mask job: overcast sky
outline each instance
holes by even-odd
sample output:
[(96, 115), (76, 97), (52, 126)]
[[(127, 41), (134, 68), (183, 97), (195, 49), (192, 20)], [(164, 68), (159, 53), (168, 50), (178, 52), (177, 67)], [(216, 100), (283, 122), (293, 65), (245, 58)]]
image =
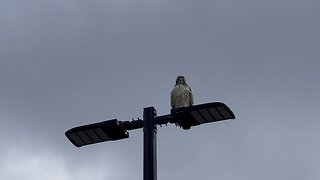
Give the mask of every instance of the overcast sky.
[(320, 179), (320, 111), (319, 107), (320, 47), (320, 1), (314, 0), (127, 0), (0, 0), (0, 180), (7, 180), (108, 180), (142, 180), (142, 161), (142, 129), (130, 131), (130, 138), (119, 141), (103, 143), (77, 148), (66, 139), (64, 132), (73, 127), (115, 118), (121, 120), (142, 117), (143, 107), (154, 106), (159, 115), (170, 113), (170, 93), (177, 75), (184, 75), (193, 92), (196, 104), (219, 101), (226, 103), (236, 115), (236, 120), (225, 121), (198, 126), (186, 131), (171, 125), (158, 128), (158, 180), (213, 180), (268, 180), (272, 179), (309, 180)]

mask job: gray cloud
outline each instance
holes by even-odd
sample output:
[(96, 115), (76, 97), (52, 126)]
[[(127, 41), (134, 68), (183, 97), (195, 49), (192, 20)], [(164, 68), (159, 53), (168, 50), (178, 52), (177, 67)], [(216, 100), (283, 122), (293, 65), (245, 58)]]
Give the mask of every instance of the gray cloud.
[(155, 106), (159, 114), (169, 113), (169, 93), (177, 75), (183, 74), (194, 91), (196, 103), (222, 101), (229, 105), (237, 116), (236, 120), (205, 125), (184, 131), (173, 126), (159, 127), (158, 138), (158, 179), (272, 179), (313, 180), (319, 178), (319, 159), (317, 155), (320, 149), (317, 139), (319, 126), (318, 117), (319, 86), (315, 79), (319, 76), (319, 22), (319, 2), (311, 0), (303, 1), (294, 0), (246, 1), (132, 1), (36, 1), (2, 0), (0, 5), (0, 134), (2, 141), (0, 152), (1, 179), (29, 179), (38, 180), (51, 173), (47, 178), (66, 180), (73, 179), (142, 179), (142, 130), (130, 131), (130, 139), (78, 148), (73, 147), (64, 136), (64, 132), (71, 127), (115, 118), (126, 120), (142, 116), (142, 107)]

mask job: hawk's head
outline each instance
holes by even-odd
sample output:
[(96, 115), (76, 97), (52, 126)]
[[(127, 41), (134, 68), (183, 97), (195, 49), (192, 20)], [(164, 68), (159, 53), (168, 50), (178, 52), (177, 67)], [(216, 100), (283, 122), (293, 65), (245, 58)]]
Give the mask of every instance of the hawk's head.
[(178, 76), (176, 79), (176, 85), (183, 84), (185, 85), (186, 83), (184, 76)]

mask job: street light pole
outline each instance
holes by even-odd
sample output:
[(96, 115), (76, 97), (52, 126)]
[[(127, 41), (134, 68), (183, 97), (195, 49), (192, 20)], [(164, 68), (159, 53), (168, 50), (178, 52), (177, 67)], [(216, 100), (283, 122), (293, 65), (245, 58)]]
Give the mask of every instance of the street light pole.
[(143, 111), (143, 120), (139, 119), (130, 121), (119, 121), (115, 119), (92, 124), (85, 125), (73, 128), (65, 132), (66, 137), (70, 140), (71, 143), (78, 147), (109, 141), (114, 141), (122, 139), (129, 138), (128, 130), (131, 130), (143, 128), (144, 133), (143, 166), (143, 180), (157, 180), (157, 157), (156, 148), (157, 126), (170, 123), (175, 124), (186, 130), (198, 125), (220, 121), (231, 119), (235, 119), (235, 116), (229, 107), (223, 103), (219, 102), (212, 102), (203, 104), (195, 105), (188, 107), (173, 109), (171, 110), (170, 114), (159, 116), (156, 115), (156, 109), (153, 107), (146, 107)]
[(144, 150), (143, 155), (144, 161), (143, 159), (144, 165), (143, 163), (144, 168), (143, 175), (143, 180), (157, 180), (157, 158), (156, 145), (157, 131), (157, 127), (155, 123), (156, 113), (156, 109), (153, 107), (146, 107), (148, 108), (144, 108), (143, 115), (144, 116), (143, 121), (144, 141)]

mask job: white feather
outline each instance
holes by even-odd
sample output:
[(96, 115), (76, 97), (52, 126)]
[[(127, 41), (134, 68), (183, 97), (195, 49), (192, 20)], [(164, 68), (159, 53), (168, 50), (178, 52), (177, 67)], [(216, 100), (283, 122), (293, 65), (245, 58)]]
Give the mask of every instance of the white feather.
[(171, 107), (174, 108), (187, 107), (191, 105), (193, 105), (193, 97), (191, 89), (188, 85), (178, 84), (179, 85), (175, 85), (171, 92)]

